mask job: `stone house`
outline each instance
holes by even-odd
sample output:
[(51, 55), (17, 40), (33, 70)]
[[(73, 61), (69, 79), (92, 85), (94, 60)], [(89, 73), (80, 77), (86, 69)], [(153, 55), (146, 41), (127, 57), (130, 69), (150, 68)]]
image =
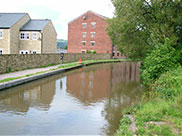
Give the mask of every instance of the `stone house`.
[(107, 22), (106, 21), (107, 17), (105, 17), (96, 13), (92, 11), (87, 11), (87, 12), (83, 14), (75, 19), (68, 23), (68, 53), (85, 53), (89, 51), (96, 51), (96, 53), (109, 53), (113, 55), (115, 57), (121, 58), (124, 57), (116, 48), (112, 43), (110, 39), (105, 30), (107, 26)]
[(26, 13), (0, 13), (0, 54), (34, 54), (39, 53), (37, 54), (46, 53), (56, 53), (56, 48), (57, 50), (56, 44), (57, 34), (55, 29), (51, 21), (47, 19), (43, 20), (37, 20), (31, 19), (29, 15)]

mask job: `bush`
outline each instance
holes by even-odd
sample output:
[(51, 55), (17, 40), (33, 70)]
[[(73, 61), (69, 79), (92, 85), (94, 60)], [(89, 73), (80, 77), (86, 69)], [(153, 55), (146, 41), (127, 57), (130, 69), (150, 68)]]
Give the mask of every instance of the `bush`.
[(160, 75), (170, 70), (171, 69), (176, 68), (180, 65), (178, 57), (176, 56), (177, 52), (174, 48), (170, 46), (170, 41), (168, 40), (167, 39), (164, 45), (160, 45), (155, 48), (143, 61), (141, 68), (141, 73), (140, 77), (145, 85), (150, 86), (160, 77)]
[(165, 98), (171, 98), (178, 95), (182, 92), (181, 89), (182, 91), (182, 68), (181, 66), (179, 67), (178, 68), (171, 71), (165, 73), (161, 75), (159, 79), (155, 82), (152, 88), (153, 88), (153, 90), (157, 91), (157, 95), (158, 93), (160, 97)]
[(96, 50), (90, 51), (91, 50), (87, 50), (87, 53), (91, 53), (96, 54)]

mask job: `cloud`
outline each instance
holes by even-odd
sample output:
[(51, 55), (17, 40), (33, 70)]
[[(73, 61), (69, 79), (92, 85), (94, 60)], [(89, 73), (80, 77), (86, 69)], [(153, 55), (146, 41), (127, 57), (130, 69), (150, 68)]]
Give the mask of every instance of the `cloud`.
[(89, 10), (91, 10), (97, 13), (108, 17), (112, 17), (113, 15), (114, 8), (111, 3), (111, 0), (64, 0), (57, 1), (59, 0), (33, 0), (29, 1), (21, 0), (0, 0), (1, 4), (0, 12), (18, 12), (29, 13), (30, 17), (33, 19), (51, 19), (55, 27), (58, 34), (58, 38), (67, 39), (68, 23), (70, 21), (84, 13)]

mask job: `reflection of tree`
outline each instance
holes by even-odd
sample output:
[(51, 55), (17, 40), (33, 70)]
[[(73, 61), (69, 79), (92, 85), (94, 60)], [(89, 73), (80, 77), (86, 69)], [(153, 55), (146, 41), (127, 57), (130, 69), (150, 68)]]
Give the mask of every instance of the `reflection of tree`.
[(122, 114), (122, 112), (125, 108), (130, 106), (134, 103), (139, 100), (140, 97), (142, 92), (141, 90), (142, 90), (139, 83), (133, 82), (127, 83), (125, 82), (121, 82), (118, 86), (114, 88), (111, 92), (109, 99), (108, 98), (105, 104), (103, 112), (102, 110), (102, 115), (104, 116), (107, 121), (107, 123), (102, 129), (102, 133), (105, 135), (113, 135), (113, 134), (117, 129), (117, 128), (119, 125)]

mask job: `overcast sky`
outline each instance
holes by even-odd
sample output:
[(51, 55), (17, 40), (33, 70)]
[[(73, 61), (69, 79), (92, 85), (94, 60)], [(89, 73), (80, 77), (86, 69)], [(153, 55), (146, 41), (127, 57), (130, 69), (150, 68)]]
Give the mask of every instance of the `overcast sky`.
[(103, 15), (107, 17), (112, 17), (113, 15), (114, 8), (111, 2), (111, 0), (0, 0), (1, 5), (0, 12), (18, 12), (29, 13), (30, 17), (33, 19), (51, 19), (55, 27), (58, 34), (58, 38), (65, 39), (67, 39), (68, 23), (70, 21), (74, 19), (89, 10), (91, 10), (99, 14)]

